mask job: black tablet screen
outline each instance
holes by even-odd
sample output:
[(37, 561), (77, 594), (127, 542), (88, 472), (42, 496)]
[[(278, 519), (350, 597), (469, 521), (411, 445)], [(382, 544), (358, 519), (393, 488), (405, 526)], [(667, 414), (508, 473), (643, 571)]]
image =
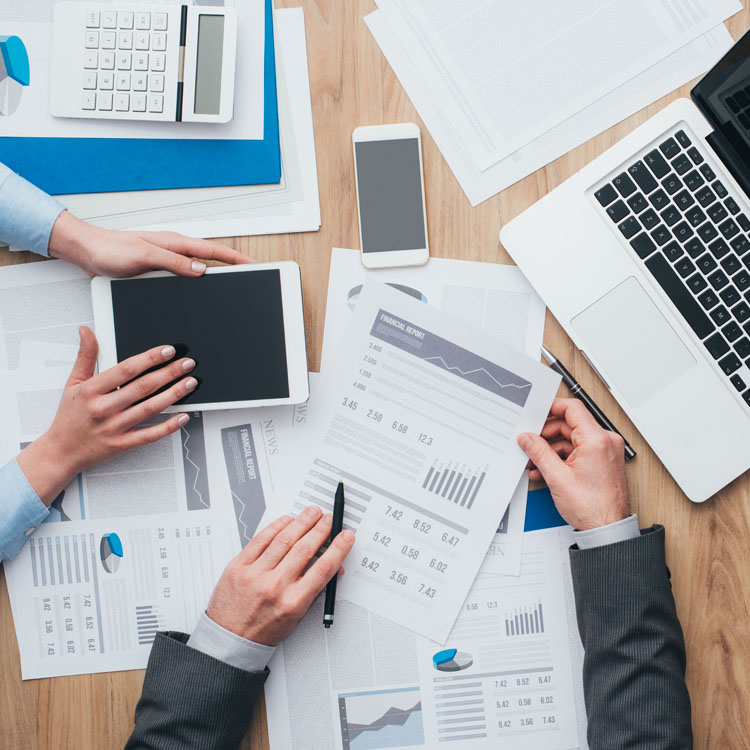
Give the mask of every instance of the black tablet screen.
[(211, 403), (282, 398), (289, 396), (280, 275), (277, 269), (245, 272), (208, 274), (198, 279), (173, 276), (142, 279), (113, 280), (111, 284), (117, 356), (118, 362), (155, 346), (171, 344), (177, 349), (177, 357), (190, 356), (197, 364), (193, 372), (199, 383), (199, 387), (179, 403)]

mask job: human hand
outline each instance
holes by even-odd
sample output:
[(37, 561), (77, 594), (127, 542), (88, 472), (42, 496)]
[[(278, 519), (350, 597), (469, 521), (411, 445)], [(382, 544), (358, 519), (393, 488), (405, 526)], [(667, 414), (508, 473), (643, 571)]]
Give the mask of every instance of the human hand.
[[(63, 392), (54, 421), (48, 430), (19, 454), (17, 461), (24, 474), (42, 501), (48, 506), (74, 476), (87, 467), (106, 462), (133, 448), (153, 442), (176, 431), (188, 421), (188, 414), (177, 414), (156, 425), (134, 430), (138, 424), (158, 414), (194, 389), (198, 383), (193, 377), (184, 378), (196, 365), (192, 359), (180, 359), (161, 367), (175, 356), (175, 349), (171, 346), (156, 347), (126, 360), (94, 377), (98, 347), (95, 336), (89, 328), (82, 326), (79, 330), (81, 340), (77, 358)], [(161, 393), (153, 394), (173, 381), (177, 381)], [(160, 368), (152, 372), (144, 373), (154, 367)]]
[(206, 271), (206, 264), (195, 258), (219, 261), (230, 264), (241, 264), (254, 262), (242, 254), (216, 241), (190, 238), (173, 232), (121, 231), (109, 230), (97, 227), (79, 219), (65, 210), (57, 218), (50, 235), (49, 255), (73, 262), (91, 275), (102, 275), (118, 278), (129, 277), (153, 270), (167, 270), (178, 275), (194, 277), (200, 276)]
[(219, 625), (241, 637), (266, 645), (274, 646), (287, 637), (307, 612), (317, 596), (337, 572), (354, 543), (354, 534), (348, 530), (342, 531), (313, 565), (305, 572), (307, 566), (330, 535), (332, 516), (311, 505), (294, 520), (288, 516), (281, 517), (256, 535), (228, 565), (214, 590), (206, 614)]
[(578, 530), (592, 529), (626, 518), (629, 514), (629, 502), (624, 470), (624, 442), (622, 437), (600, 427), (580, 400), (559, 398), (554, 401), (547, 421), (540, 436), (523, 432), (518, 438), (519, 445), (529, 457), (532, 467), (529, 477), (535, 481), (543, 478), (547, 483), (559, 512), (568, 523)]

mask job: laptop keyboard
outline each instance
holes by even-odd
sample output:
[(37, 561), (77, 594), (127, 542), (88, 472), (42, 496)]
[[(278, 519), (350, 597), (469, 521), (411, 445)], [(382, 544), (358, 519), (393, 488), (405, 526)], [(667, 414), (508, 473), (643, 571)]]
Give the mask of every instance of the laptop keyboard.
[(662, 288), (727, 378), (750, 407), (750, 379), (747, 375), (750, 361), (750, 221), (729, 189), (719, 180), (700, 149), (683, 130), (678, 130), (596, 191), (594, 195), (603, 212), (616, 227), (643, 265)]

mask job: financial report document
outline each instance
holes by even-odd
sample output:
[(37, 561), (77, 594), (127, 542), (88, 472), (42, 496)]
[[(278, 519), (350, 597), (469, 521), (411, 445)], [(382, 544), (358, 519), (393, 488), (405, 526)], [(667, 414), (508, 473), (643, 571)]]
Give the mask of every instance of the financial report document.
[(347, 574), (339, 583), (339, 596), (440, 642), (444, 642), (524, 470), (526, 457), (515, 442), (519, 432), (541, 430), (560, 380), (551, 370), (469, 326), (382, 283), (366, 282), (333, 365), (324, 382), (315, 435), (297, 483), (294, 512), (311, 503), (330, 511), (337, 482), (344, 482), (346, 497), (345, 525), (356, 532), (356, 543), (347, 560)]

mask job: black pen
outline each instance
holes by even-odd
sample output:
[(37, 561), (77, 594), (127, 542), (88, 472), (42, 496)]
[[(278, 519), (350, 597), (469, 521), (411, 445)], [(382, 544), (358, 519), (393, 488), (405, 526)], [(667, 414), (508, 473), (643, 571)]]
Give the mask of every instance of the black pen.
[(617, 429), (559, 360), (546, 349), (541, 347), (542, 355), (553, 370), (560, 374), (564, 382), (574, 396), (583, 402), (583, 403), (599, 424), (605, 429), (614, 432), (625, 440), (624, 454), (626, 462), (632, 460), (637, 454)]
[[(343, 525), (345, 499), (343, 482), (339, 482), (336, 490), (333, 511), (332, 525), (329, 543), (332, 543), (336, 536), (342, 531)], [(329, 628), (333, 624), (334, 616), (334, 611), (338, 573), (338, 570), (326, 587), (325, 597), (324, 614), (323, 622), (325, 628)]]

